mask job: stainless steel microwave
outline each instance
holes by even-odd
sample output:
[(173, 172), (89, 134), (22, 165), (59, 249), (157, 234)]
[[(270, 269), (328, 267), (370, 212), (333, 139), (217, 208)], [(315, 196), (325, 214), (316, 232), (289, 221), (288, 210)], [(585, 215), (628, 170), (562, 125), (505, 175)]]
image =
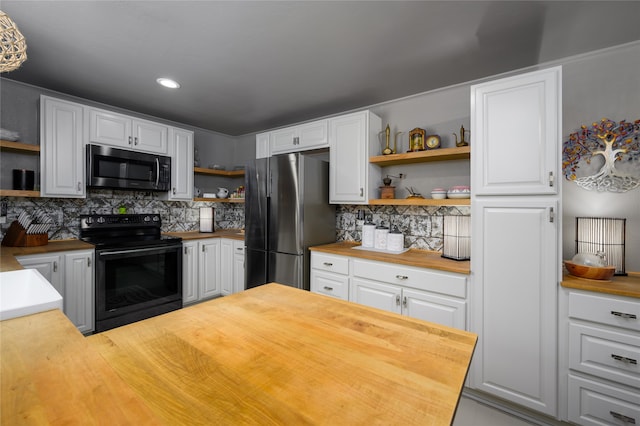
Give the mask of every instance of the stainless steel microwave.
[(86, 158), (87, 186), (94, 188), (106, 188), (151, 191), (168, 191), (171, 184), (171, 157), (120, 149), (101, 145), (88, 144), (86, 148)]

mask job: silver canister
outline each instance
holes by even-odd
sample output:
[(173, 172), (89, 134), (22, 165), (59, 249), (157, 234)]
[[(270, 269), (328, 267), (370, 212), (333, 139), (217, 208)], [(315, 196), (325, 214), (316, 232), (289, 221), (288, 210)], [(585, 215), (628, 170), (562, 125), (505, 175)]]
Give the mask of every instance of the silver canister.
[(384, 226), (384, 222), (380, 222), (382, 223), (375, 229), (374, 242), (374, 248), (378, 249), (387, 250), (387, 239), (389, 232), (389, 228)]
[(393, 230), (389, 232), (387, 239), (387, 250), (390, 251), (396, 251), (396, 252), (404, 250), (404, 236), (402, 232), (401, 233), (396, 225)]

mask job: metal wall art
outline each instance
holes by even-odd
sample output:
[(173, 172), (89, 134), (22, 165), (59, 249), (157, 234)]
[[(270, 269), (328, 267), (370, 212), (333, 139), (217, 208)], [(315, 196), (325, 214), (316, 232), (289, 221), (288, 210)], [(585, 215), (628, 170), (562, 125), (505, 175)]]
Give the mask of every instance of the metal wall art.
[[(640, 187), (640, 119), (631, 123), (624, 120), (617, 122), (604, 118), (599, 122), (595, 122), (589, 127), (583, 125), (580, 130), (569, 135), (569, 139), (563, 143), (563, 170), (566, 179), (574, 182), (584, 189), (621, 193)], [(598, 156), (602, 156), (604, 163), (596, 173), (588, 176), (578, 177), (576, 173), (581, 166), (590, 165)], [(594, 166), (600, 164), (595, 162)]]

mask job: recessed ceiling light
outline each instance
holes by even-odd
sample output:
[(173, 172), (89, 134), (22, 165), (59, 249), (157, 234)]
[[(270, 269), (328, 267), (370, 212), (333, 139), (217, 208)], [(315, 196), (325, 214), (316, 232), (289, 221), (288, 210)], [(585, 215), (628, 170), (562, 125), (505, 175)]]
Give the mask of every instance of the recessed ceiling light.
[(165, 87), (175, 89), (180, 87), (180, 84), (173, 80), (168, 78), (159, 78), (155, 81), (157, 81), (157, 83)]

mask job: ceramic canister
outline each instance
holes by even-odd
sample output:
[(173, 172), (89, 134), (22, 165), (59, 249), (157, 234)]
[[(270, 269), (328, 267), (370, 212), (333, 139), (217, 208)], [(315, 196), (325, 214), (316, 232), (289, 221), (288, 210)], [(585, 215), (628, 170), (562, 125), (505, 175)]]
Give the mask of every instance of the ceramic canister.
[(362, 231), (362, 247), (374, 247), (374, 240), (375, 228), (376, 228), (375, 224), (371, 221), (371, 217), (369, 216), (363, 226)]
[(389, 232), (387, 239), (387, 250), (392, 251), (402, 251), (404, 248), (404, 235), (399, 231), (396, 225), (393, 230), (394, 231)]
[(383, 222), (375, 229), (374, 242), (374, 248), (378, 249), (387, 250), (387, 239), (389, 232), (389, 228), (384, 226)]

